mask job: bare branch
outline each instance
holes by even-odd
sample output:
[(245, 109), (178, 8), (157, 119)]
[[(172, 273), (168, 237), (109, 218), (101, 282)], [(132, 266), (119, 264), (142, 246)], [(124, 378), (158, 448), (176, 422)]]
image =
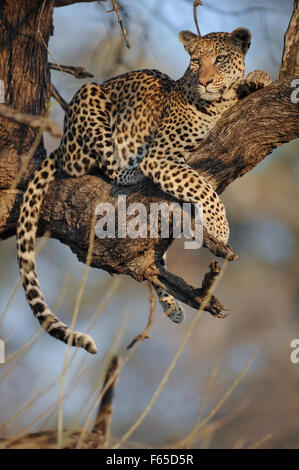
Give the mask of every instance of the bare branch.
[(70, 74), (74, 76), (78, 79), (89, 78), (95, 77), (94, 76), (94, 75), (86, 71), (83, 67), (77, 66), (78, 67), (64, 65), (52, 63), (52, 62), (47, 63), (49, 64), (50, 69)]
[(279, 79), (289, 75), (298, 74), (299, 72), (298, 54), (299, 48), (299, 0), (294, 0), (294, 6), (292, 16), (289, 23), (288, 28), (285, 34), (284, 39), (284, 48)]
[(104, 394), (101, 401), (97, 417), (95, 421), (92, 433), (99, 435), (99, 442), (97, 447), (101, 447), (102, 448), (107, 446), (110, 436), (110, 430), (112, 418), (113, 411), (112, 400), (113, 402), (114, 390), (119, 379), (120, 365), (119, 360), (117, 356), (113, 356), (110, 362), (106, 373), (104, 382), (103, 386), (103, 390), (105, 390), (105, 386), (109, 384), (109, 385)]
[(60, 128), (55, 123), (48, 119), (44, 117), (40, 116), (36, 116), (20, 112), (3, 104), (0, 104), (0, 116), (16, 123), (21, 124), (37, 129), (43, 128), (44, 130), (48, 132), (54, 137), (61, 138), (62, 134)]
[(134, 338), (131, 342), (127, 347), (127, 349), (129, 349), (133, 347), (138, 341), (142, 341), (146, 339), (150, 339), (148, 335), (154, 321), (155, 305), (156, 296), (155, 298), (155, 292), (151, 283), (148, 283), (149, 288), (150, 292), (150, 300), (149, 298), (150, 307), (149, 318), (146, 326), (144, 330)]
[(202, 5), (202, 1), (200, 0), (194, 0), (193, 8), (194, 20), (198, 34), (199, 37), (201, 37), (201, 35), (198, 23), (197, 14), (197, 7), (200, 5)]
[(219, 273), (220, 271), (217, 261), (209, 265), (210, 271), (206, 273), (201, 288), (194, 288), (193, 286), (189, 285), (181, 278), (165, 270), (163, 266), (157, 264), (150, 267), (146, 272), (146, 276), (153, 284), (163, 288), (165, 290), (179, 300), (193, 308), (198, 309), (202, 308), (214, 316), (219, 318), (223, 318), (227, 315), (221, 313), (222, 310), (227, 310), (223, 305), (215, 296), (211, 295), (207, 298), (208, 292), (207, 286), (209, 285), (209, 279), (212, 283)]
[(113, 9), (107, 11), (107, 13), (109, 13), (115, 11), (116, 14), (118, 19), (118, 22), (122, 31), (122, 32), (127, 49), (131, 47), (129, 41), (128, 42), (127, 32), (124, 26), (123, 27), (123, 22), (119, 11), (119, 7), (117, 1), (118, 0), (112, 0), (113, 5)]
[(56, 0), (54, 6), (55, 7), (62, 7), (67, 6), (78, 3), (89, 3), (97, 1), (99, 3), (108, 0)]
[(68, 108), (68, 104), (60, 94), (56, 88), (52, 83), (51, 85), (51, 95), (60, 105), (65, 112), (67, 112)]

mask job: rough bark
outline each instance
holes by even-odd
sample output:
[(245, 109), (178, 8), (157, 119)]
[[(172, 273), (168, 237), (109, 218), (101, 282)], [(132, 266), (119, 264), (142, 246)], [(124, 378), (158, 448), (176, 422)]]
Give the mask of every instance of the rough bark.
[[(5, 105), (11, 107), (21, 113), (26, 113), (37, 116), (45, 115), (51, 91), (50, 76), (47, 60), (48, 52), (44, 44), (48, 44), (49, 38), (53, 31), (52, 15), (53, 11), (53, 1), (42, 2), (38, 0), (8, 0), (0, 2), (0, 79), (4, 81)], [(0, 117), (0, 188), (9, 189), (18, 172), (24, 155), (29, 151), (37, 134), (37, 130)], [(34, 156), (37, 162), (46, 157), (46, 153), (41, 139), (40, 144)], [(28, 175), (32, 173), (33, 165), (29, 165), (28, 172), (24, 176), (22, 183), (28, 179)]]
[(284, 37), (284, 49), (280, 71), (279, 79), (289, 75), (298, 74), (299, 72), (298, 54), (299, 46), (299, 0), (294, 0), (294, 4), (292, 16), (289, 23), (287, 30)]
[(275, 82), (266, 88), (255, 93), (246, 98), (225, 113), (208, 136), (189, 159), (193, 168), (201, 172), (210, 182), (219, 194), (237, 178), (251, 170), (276, 148), (285, 143), (299, 137), (299, 105), (290, 98), (294, 90), (290, 83), (299, 76), (292, 76)]

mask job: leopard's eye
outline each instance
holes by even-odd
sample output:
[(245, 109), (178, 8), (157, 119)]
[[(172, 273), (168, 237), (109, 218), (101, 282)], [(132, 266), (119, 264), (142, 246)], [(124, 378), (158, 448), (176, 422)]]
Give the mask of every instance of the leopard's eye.
[(216, 57), (216, 61), (214, 62), (218, 63), (222, 63), (225, 62), (226, 58), (227, 60), (228, 55), (220, 55)]
[(199, 58), (194, 58), (190, 60), (192, 61), (191, 62), (195, 64), (198, 64), (199, 66), (200, 62), (201, 62)]

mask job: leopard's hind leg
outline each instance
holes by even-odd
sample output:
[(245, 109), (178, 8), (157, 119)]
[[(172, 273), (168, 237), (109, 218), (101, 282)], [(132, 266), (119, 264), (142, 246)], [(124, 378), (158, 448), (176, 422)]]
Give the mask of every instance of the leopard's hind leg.
[[(181, 323), (184, 319), (184, 311), (182, 306), (180, 302), (173, 296), (161, 287), (153, 284), (153, 286), (159, 299), (159, 302), (166, 316), (175, 323)], [(165, 266), (163, 267), (167, 270), (166, 265), (167, 254), (165, 253), (160, 263)]]

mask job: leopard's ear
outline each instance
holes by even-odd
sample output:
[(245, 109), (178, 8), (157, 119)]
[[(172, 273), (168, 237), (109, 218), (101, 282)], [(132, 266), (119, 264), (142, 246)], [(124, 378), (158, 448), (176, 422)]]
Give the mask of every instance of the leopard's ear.
[(236, 47), (242, 51), (244, 55), (246, 54), (250, 46), (251, 42), (251, 33), (248, 29), (244, 28), (236, 28), (231, 34), (230, 32), (230, 37), (229, 35), (231, 41), (234, 45)]
[(191, 55), (193, 53), (200, 38), (199, 36), (187, 30), (186, 30), (179, 32), (179, 38), (180, 42), (184, 45), (185, 50)]

